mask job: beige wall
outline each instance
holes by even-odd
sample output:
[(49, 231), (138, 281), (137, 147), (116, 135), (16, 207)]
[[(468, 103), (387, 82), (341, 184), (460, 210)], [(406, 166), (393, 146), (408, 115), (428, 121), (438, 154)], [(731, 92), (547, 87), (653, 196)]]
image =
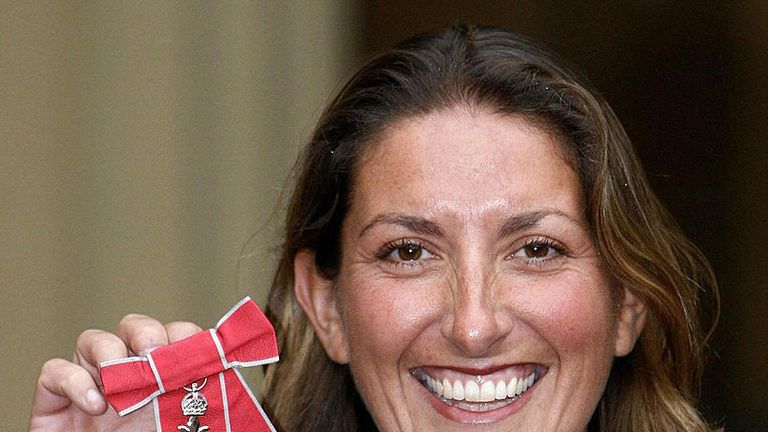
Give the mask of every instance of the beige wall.
[(355, 50), (357, 18), (345, 0), (227, 3), (121, 2), (0, 2), (0, 321), (2, 425), (7, 430), (25, 430), (34, 379), (47, 357), (70, 357), (77, 334), (89, 327), (113, 329), (121, 315), (138, 310), (165, 320), (194, 320), (208, 327), (243, 295), (252, 295), (261, 303), (273, 260), (270, 248), (275, 245), (276, 203), (297, 150), (335, 86), (347, 71)]

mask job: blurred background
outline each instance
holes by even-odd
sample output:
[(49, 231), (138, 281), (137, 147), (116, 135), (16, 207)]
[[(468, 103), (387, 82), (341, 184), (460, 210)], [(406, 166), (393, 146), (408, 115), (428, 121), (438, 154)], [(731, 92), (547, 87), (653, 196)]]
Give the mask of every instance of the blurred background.
[(768, 227), (768, 1), (713, 2), (645, 1), (630, 2), (490, 1), (291, 1), (239, 2), (0, 2), (0, 334), (3, 423), (8, 430), (25, 430), (35, 378), (46, 358), (70, 358), (77, 335), (88, 327), (112, 330), (125, 313), (140, 312), (165, 320), (192, 320), (209, 327), (240, 298), (250, 294), (262, 305), (274, 260), (283, 201), (293, 160), (325, 104), (346, 77), (369, 56), (412, 34), (440, 29), (458, 21), (500, 26), (538, 38), (582, 68), (618, 112), (639, 152), (657, 193), (716, 268), (722, 289), (722, 319), (713, 340), (703, 404), (711, 419), (727, 426), (726, 431), (768, 431), (768, 285), (766, 278)]

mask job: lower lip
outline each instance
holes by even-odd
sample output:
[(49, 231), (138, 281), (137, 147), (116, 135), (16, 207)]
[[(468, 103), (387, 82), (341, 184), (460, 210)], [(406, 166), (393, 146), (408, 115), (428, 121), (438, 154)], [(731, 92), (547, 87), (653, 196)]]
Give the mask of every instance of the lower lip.
[(490, 411), (478, 412), (470, 411), (452, 406), (445, 403), (419, 383), (417, 382), (418, 385), (436, 411), (443, 416), (453, 421), (466, 424), (485, 424), (497, 422), (514, 414), (524, 407), (527, 402), (531, 397), (531, 393), (536, 389), (537, 385), (535, 385), (522, 394), (518, 399), (502, 407)]

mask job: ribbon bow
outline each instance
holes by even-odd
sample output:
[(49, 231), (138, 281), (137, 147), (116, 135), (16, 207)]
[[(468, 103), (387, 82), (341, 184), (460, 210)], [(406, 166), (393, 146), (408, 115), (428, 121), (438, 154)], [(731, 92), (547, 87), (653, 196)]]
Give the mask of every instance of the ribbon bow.
[(278, 350), (274, 329), (258, 307), (250, 298), (246, 297), (230, 310), (218, 323), (215, 329), (211, 329), (157, 349), (146, 355), (104, 362), (99, 366), (106, 398), (121, 417), (154, 401), (156, 431), (212, 432), (276, 431), (237, 368), (278, 362)]

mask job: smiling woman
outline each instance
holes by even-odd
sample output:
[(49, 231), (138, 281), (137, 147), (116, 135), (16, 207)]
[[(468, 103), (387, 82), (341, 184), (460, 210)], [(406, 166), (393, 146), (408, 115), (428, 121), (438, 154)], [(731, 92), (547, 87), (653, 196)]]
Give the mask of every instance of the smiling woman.
[[(326, 110), (297, 166), (298, 179), (287, 215), (282, 255), (268, 299), (267, 314), (275, 326), (283, 360), (266, 368), (264, 405), (281, 431), (463, 431), (467, 430), (582, 431), (712, 431), (695, 407), (705, 342), (698, 320), (700, 295), (716, 295), (716, 282), (706, 261), (682, 234), (651, 192), (628, 138), (609, 106), (579, 77), (534, 42), (503, 30), (458, 26), (438, 35), (418, 36), (372, 60), (355, 75)], [(106, 357), (140, 351), (143, 341), (171, 341), (199, 330), (194, 325), (174, 323), (165, 327), (142, 316), (130, 316), (120, 323), (118, 336), (86, 332), (78, 342), (80, 364), (52, 363), (41, 373), (32, 425), (97, 425), (103, 430), (117, 430), (127, 425), (106, 410), (89, 374)], [(57, 397), (72, 400), (67, 416), (50, 413)], [(151, 412), (146, 411), (127, 427), (150, 424)]]
[[(338, 277), (330, 283), (319, 276), (311, 259), (300, 258), (296, 271), (298, 299), (315, 325), (321, 340), (334, 361), (349, 365), (356, 384), (377, 425), (386, 430), (442, 431), (461, 430), (464, 424), (488, 424), (500, 430), (580, 430), (589, 420), (605, 385), (613, 357), (629, 352), (641, 328), (643, 311), (629, 292), (622, 301), (628, 312), (616, 321), (614, 290), (591, 240), (576, 175), (561, 156), (555, 140), (520, 116), (497, 114), (486, 110), (458, 107), (392, 125), (359, 162), (351, 202), (342, 227), (342, 255)], [(395, 219), (378, 215), (401, 214)]]
[(489, 430), (564, 431), (711, 431), (695, 407), (705, 342), (697, 316), (700, 295), (716, 295), (715, 280), (705, 259), (685, 238), (651, 192), (628, 138), (609, 106), (585, 81), (532, 41), (502, 30), (459, 26), (440, 34), (415, 37), (374, 59), (352, 78), (325, 112), (297, 168), (298, 180), (288, 215), (282, 261), (269, 297), (268, 312), (277, 325), (285, 362), (267, 368), (266, 403), (285, 430), (370, 430), (375, 426), (384, 431), (466, 430), (469, 425)]

